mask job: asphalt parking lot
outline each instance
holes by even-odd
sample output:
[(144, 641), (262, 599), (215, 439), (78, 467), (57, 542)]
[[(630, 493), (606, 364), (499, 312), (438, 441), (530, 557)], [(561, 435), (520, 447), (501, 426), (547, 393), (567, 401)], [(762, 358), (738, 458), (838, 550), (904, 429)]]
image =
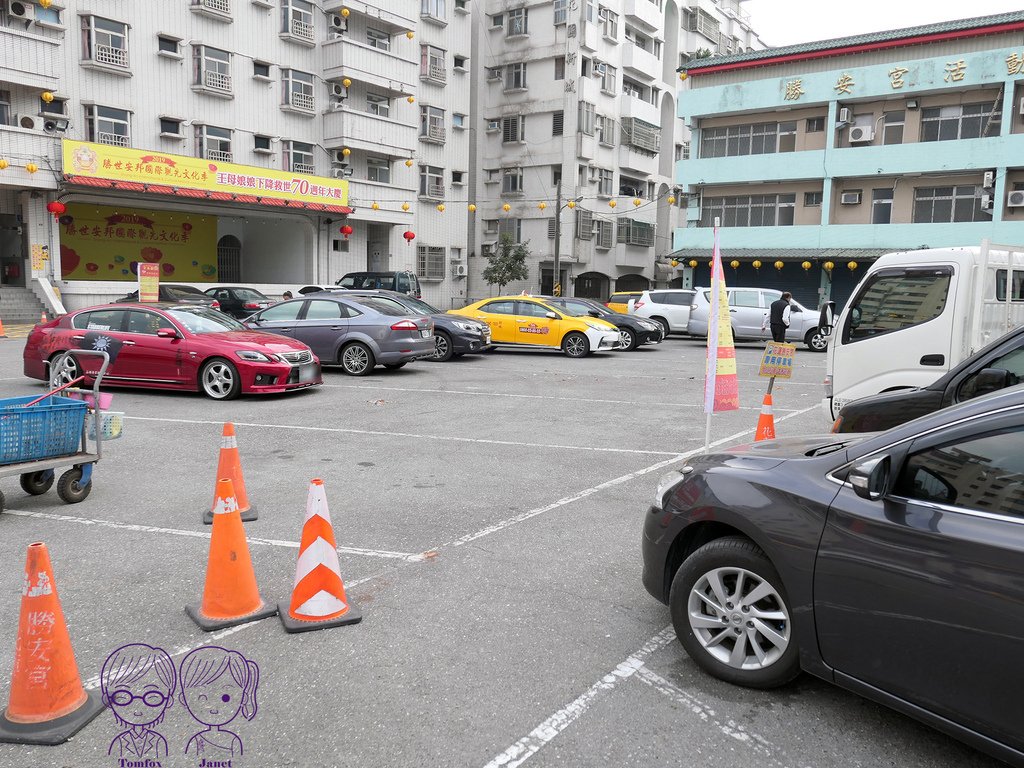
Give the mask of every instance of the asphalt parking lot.
[[(129, 414), (125, 438), (109, 444), (89, 498), (79, 505), (62, 505), (53, 493), (30, 498), (10, 479), (0, 480), (9, 511), (0, 517), (0, 696), (7, 697), (27, 544), (46, 542), (82, 676), (92, 688), (105, 657), (120, 645), (139, 641), (166, 648), (176, 659), (206, 643), (237, 650), (259, 664), (258, 710), (252, 721), (234, 721), (249, 766), (595, 766), (876, 766), (973, 768), (998, 764), (900, 715), (808, 677), (781, 691), (759, 692), (731, 687), (699, 672), (673, 638), (667, 608), (648, 596), (640, 582), (640, 525), (660, 473), (703, 445), (703, 345), (675, 338), (657, 347), (574, 360), (553, 353), (501, 352), (441, 364), (421, 363), (359, 379), (328, 369), (324, 387), (288, 396), (214, 402), (195, 395), (118, 390), (113, 407)], [(259, 507), (260, 520), (246, 524), (261, 593), (276, 601), (290, 596), (309, 480), (324, 478), (348, 593), (366, 616), (359, 625), (297, 635), (286, 635), (276, 617), (205, 635), (182, 612), (201, 596), (209, 531), (199, 520), (211, 500), (222, 423), (235, 421), (250, 500)], [(0, 768), (117, 766), (106, 750), (121, 729), (106, 712), (65, 745), (47, 748), (0, 745)], [(827, 430), (819, 405), (825, 357), (800, 348), (795, 378), (775, 385), (776, 428), (780, 437)], [(765, 382), (757, 379), (758, 345), (739, 346), (741, 411), (715, 415), (711, 439), (720, 446), (752, 439)], [(23, 340), (0, 339), (0, 397), (39, 393), (41, 386), (20, 376)], [(183, 710), (172, 708), (160, 728), (171, 748), (165, 765), (197, 765), (182, 752), (193, 729)]]

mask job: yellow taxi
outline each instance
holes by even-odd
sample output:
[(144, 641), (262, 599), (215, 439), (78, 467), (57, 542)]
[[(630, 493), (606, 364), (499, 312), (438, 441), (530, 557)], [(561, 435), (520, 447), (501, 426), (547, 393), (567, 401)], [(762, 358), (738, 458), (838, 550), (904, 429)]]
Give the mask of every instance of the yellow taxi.
[(614, 312), (621, 314), (632, 314), (632, 304), (639, 300), (643, 291), (623, 291), (613, 293), (605, 304), (610, 309)]
[(560, 349), (569, 357), (581, 358), (595, 351), (615, 350), (619, 345), (619, 331), (613, 324), (597, 318), (570, 316), (541, 300), (527, 296), (510, 296), (484, 299), (457, 310), (449, 310), (449, 314), (466, 316), (486, 323), (491, 329), (492, 345), (514, 347)]

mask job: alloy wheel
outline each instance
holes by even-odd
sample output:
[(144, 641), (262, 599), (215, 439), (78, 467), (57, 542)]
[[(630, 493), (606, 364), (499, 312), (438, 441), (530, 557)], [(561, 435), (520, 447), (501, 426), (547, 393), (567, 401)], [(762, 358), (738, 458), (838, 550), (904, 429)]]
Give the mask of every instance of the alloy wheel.
[(50, 386), (55, 389), (61, 386), (68, 384), (80, 375), (77, 363), (71, 354), (65, 354), (56, 360), (51, 369)]
[(206, 394), (215, 399), (223, 399), (228, 397), (232, 392), (235, 382), (235, 372), (229, 364), (221, 362), (214, 362), (207, 365), (203, 374), (203, 387)]
[(366, 370), (369, 363), (369, 356), (366, 349), (358, 345), (354, 345), (345, 349), (342, 356), (342, 364), (346, 371), (353, 374), (359, 374)]
[(442, 334), (437, 334), (435, 337), (435, 350), (433, 356), (435, 360), (446, 360), (449, 354), (450, 346), (447, 337)]

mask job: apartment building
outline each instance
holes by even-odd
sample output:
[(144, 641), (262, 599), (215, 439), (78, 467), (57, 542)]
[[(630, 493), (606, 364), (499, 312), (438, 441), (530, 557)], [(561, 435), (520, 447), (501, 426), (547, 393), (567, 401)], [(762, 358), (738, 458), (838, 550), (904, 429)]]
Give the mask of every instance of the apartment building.
[(804, 303), (814, 307), (827, 298), (843, 302), (859, 278), (858, 270), (882, 253), (902, 249), (978, 244), (984, 238), (1007, 243), (1024, 243), (1024, 49), (1020, 46), (1024, 11), (688, 62), (688, 92), (679, 113), (692, 130), (691, 154), (678, 165), (677, 183), (686, 191), (685, 224), (678, 230), (675, 257), (683, 263), (686, 283), (707, 285), (713, 223), (718, 218), (728, 280), (789, 289)]
[[(110, 3), (91, 0), (20, 2), (0, 1), (0, 153), (7, 165), (0, 177), (0, 223), (6, 259), (24, 264), (24, 272), (53, 282), (70, 308), (127, 293), (138, 260), (159, 260), (167, 280), (256, 284), (273, 293), (307, 283), (332, 282), (350, 270), (419, 270), (428, 299), (448, 305), (464, 280), (449, 264), (464, 263), (457, 244), (466, 243), (466, 176), (468, 172), (468, 51), (472, 25), (468, 7), (452, 0), (394, 0), (348, 4), (335, 0), (185, 0), (173, 3)], [(45, 204), (57, 200), (65, 210), (52, 217)], [(442, 214), (462, 202), (461, 216)]]
[[(487, 296), (490, 289), (481, 278), (487, 258), (506, 237), (526, 245), (530, 254), (528, 279), (507, 289), (551, 292), (557, 285), (565, 295), (606, 298), (610, 291), (643, 288), (676, 278), (666, 256), (673, 251), (672, 235), (681, 214), (674, 188), (674, 163), (687, 155), (688, 133), (677, 115), (678, 67), (689, 59), (763, 48), (737, 0), (626, 0), (602, 3), (597, 0), (473, 0), (479, 5), (478, 33), (479, 80), (471, 194), (474, 204), (469, 290), (473, 297)], [(558, 275), (553, 272), (557, 252)]]

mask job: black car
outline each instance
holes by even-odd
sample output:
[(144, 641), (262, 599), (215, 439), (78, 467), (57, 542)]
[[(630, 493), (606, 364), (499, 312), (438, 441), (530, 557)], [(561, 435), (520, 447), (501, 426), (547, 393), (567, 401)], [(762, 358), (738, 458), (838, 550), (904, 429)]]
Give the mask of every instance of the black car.
[(455, 357), (487, 351), (491, 346), (491, 332), (488, 325), (469, 318), (443, 313), (426, 302), (408, 295), (393, 291), (380, 290), (376, 291), (346, 291), (344, 296), (371, 296), (409, 312), (429, 315), (434, 323), (435, 352), (432, 360), (445, 362)]
[(620, 349), (630, 351), (641, 345), (661, 343), (665, 335), (662, 326), (655, 321), (631, 315), (614, 312), (604, 305), (594, 300), (574, 297), (537, 296), (546, 302), (555, 306), (569, 314), (578, 317), (591, 316), (610, 322), (618, 328), (620, 337)]
[(220, 311), (239, 319), (244, 319), (255, 312), (270, 307), (275, 301), (254, 288), (245, 287), (226, 286), (206, 289), (205, 294), (217, 300), (220, 304)]
[(335, 283), (342, 288), (360, 290), (388, 290), (410, 295), (416, 298), (421, 298), (422, 294), (417, 275), (410, 271), (394, 271), (388, 272), (374, 271), (348, 273)]
[[(220, 301), (191, 286), (182, 284), (159, 283), (159, 302), (202, 305), (209, 306), (215, 309), (220, 309)], [(116, 300), (111, 303), (139, 302), (138, 289)]]
[(875, 435), (838, 435), (765, 441), (691, 459), (691, 465), (663, 478), (643, 526), (643, 584), (654, 597), (669, 605), (677, 636), (691, 658), (709, 674), (735, 684), (763, 688), (786, 684), (803, 670), (907, 714), (1014, 765), (1024, 766), (1023, 668), (1013, 663), (1024, 643), (1024, 387), (980, 397)]
[(846, 433), (884, 430), (937, 410), (1024, 382), (1024, 325), (1001, 337), (962, 362), (928, 387), (898, 390), (858, 399), (842, 408), (833, 426), (833, 432)]

